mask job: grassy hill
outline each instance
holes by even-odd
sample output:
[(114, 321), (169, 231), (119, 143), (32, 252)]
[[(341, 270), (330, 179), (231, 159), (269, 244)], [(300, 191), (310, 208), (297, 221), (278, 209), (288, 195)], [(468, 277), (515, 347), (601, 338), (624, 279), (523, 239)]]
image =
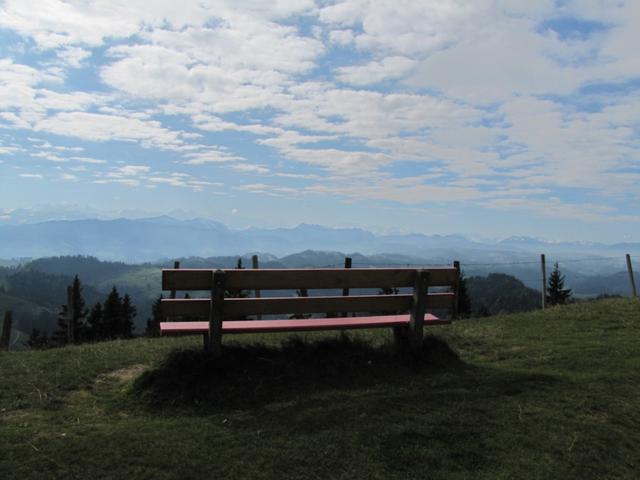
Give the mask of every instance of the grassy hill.
[(394, 358), (385, 347), (390, 335), (387, 331), (307, 335), (303, 343), (286, 336), (225, 337), (225, 357), (215, 362), (200, 351), (200, 338), (138, 339), (44, 351), (0, 353), (0, 479), (58, 478), (286, 478), (575, 479), (637, 478), (640, 467), (640, 302), (631, 300), (605, 300), (530, 313), (462, 321), (450, 326), (435, 327), (424, 351), (414, 359)]

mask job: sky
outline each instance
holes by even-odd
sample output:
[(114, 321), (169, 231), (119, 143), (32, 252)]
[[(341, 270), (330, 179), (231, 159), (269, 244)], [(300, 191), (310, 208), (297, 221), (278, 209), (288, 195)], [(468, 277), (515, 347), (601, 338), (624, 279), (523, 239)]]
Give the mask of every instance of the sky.
[(549, 239), (617, 242), (640, 241), (640, 1), (604, 0), (351, 0), (339, 1), (66, 0), (0, 0), (0, 224), (28, 218), (79, 216), (106, 218), (170, 214), (179, 218), (207, 217), (234, 227), (275, 227), (309, 223), (340, 227), (359, 227), (378, 232), (458, 233), (487, 237), (527, 235)]

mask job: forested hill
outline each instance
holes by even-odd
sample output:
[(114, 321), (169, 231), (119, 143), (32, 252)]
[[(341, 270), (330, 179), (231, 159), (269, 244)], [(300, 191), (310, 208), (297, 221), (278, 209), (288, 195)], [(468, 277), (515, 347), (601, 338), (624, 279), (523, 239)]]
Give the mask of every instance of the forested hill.
[(473, 316), (485, 316), (506, 313), (530, 311), (540, 307), (541, 303), (541, 292), (527, 287), (519, 280), (512, 276), (500, 273), (492, 273), (485, 277), (473, 276), (466, 281), (468, 294), (471, 300)]

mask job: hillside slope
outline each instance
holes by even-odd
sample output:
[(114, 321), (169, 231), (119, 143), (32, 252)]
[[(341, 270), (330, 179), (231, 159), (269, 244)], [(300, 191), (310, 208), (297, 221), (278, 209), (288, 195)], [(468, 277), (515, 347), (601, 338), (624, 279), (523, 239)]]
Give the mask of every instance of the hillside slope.
[(44, 351), (0, 353), (0, 479), (61, 478), (368, 478), (493, 479), (499, 478), (636, 479), (640, 463), (640, 347), (640, 301), (606, 300), (530, 313), (456, 322), (452, 326), (435, 327), (423, 354), (411, 362), (393, 357), (384, 347), (390, 336), (387, 331), (361, 332), (344, 339), (338, 334), (309, 334), (303, 342), (286, 340), (284, 336), (225, 338), (225, 356), (216, 362), (200, 352), (200, 338), (130, 340)]

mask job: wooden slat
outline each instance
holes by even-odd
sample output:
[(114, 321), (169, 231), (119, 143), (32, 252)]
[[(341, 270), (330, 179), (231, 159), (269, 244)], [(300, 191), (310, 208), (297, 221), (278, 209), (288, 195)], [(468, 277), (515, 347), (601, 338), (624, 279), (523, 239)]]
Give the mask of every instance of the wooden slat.
[[(417, 269), (370, 268), (372, 269), (263, 269), (259, 270), (247, 269), (240, 270), (236, 269), (224, 270), (227, 274), (226, 287), (230, 289), (260, 289), (264, 290), (293, 289), (329, 289), (403, 287), (413, 286)], [(211, 269), (186, 269), (176, 270), (164, 269), (162, 277), (162, 290), (211, 290)], [(456, 277), (454, 268), (428, 268), (430, 275), (430, 287), (439, 286), (450, 286), (454, 284)]]
[[(352, 317), (348, 318), (338, 317), (323, 319), (286, 319), (251, 321), (223, 321), (223, 333), (249, 333), (274, 332), (333, 330), (367, 328), (384, 328), (407, 325), (409, 321), (409, 315), (388, 316)], [(160, 322), (161, 335), (172, 335), (203, 334), (208, 332), (208, 321), (194, 321), (192, 322)], [(424, 326), (447, 324), (451, 321), (441, 319), (429, 314), (424, 319)]]
[(178, 317), (209, 318), (210, 306), (210, 298), (204, 298), (202, 299), (161, 299), (162, 316), (163, 318)]
[(162, 290), (166, 291), (177, 290), (190, 290), (194, 291), (201, 290), (205, 290), (210, 291), (212, 284), (212, 269), (182, 269), (178, 270), (168, 269), (162, 269)]
[(314, 297), (260, 298), (233, 298), (225, 299), (223, 309), (225, 318), (237, 317), (255, 314), (271, 315), (284, 314), (297, 314), (331, 312), (369, 312), (392, 311), (406, 311), (411, 307), (412, 295), (379, 296), (374, 295), (344, 297), (340, 296)]
[[(361, 311), (365, 312), (391, 310), (407, 310), (411, 304), (406, 302), (410, 295), (393, 295), (389, 296), (334, 297), (297, 297), (275, 298), (262, 298), (260, 303), (251, 303), (250, 300), (255, 302), (259, 299), (224, 299), (225, 303), (236, 303), (231, 309), (225, 308), (224, 313), (225, 318), (232, 316), (240, 316), (264, 313), (264, 304), (274, 300), (279, 301), (281, 300), (299, 302), (299, 298), (305, 298), (315, 301), (296, 305), (297, 310), (291, 310), (272, 312), (267, 314), (288, 313), (294, 314), (317, 313), (335, 311), (331, 302), (335, 299), (345, 299), (365, 298), (364, 310), (359, 310), (363, 305), (362, 300), (349, 306), (348, 312), (356, 312)], [(163, 317), (176, 317), (207, 318), (210, 310), (210, 299), (161, 299)], [(433, 293), (427, 295), (427, 309), (450, 309), (455, 298), (454, 293)], [(380, 308), (374, 308), (368, 299), (376, 299), (375, 302), (385, 298), (392, 298), (391, 305)], [(244, 313), (238, 313), (236, 305), (240, 302)], [(261, 311), (248, 311), (257, 306)], [(324, 303), (324, 299), (329, 299), (331, 303)], [(321, 307), (317, 305), (322, 302)]]
[(455, 294), (452, 292), (443, 292), (441, 293), (430, 293), (427, 295), (426, 306), (426, 310), (439, 309), (451, 309), (453, 305), (455, 298)]

